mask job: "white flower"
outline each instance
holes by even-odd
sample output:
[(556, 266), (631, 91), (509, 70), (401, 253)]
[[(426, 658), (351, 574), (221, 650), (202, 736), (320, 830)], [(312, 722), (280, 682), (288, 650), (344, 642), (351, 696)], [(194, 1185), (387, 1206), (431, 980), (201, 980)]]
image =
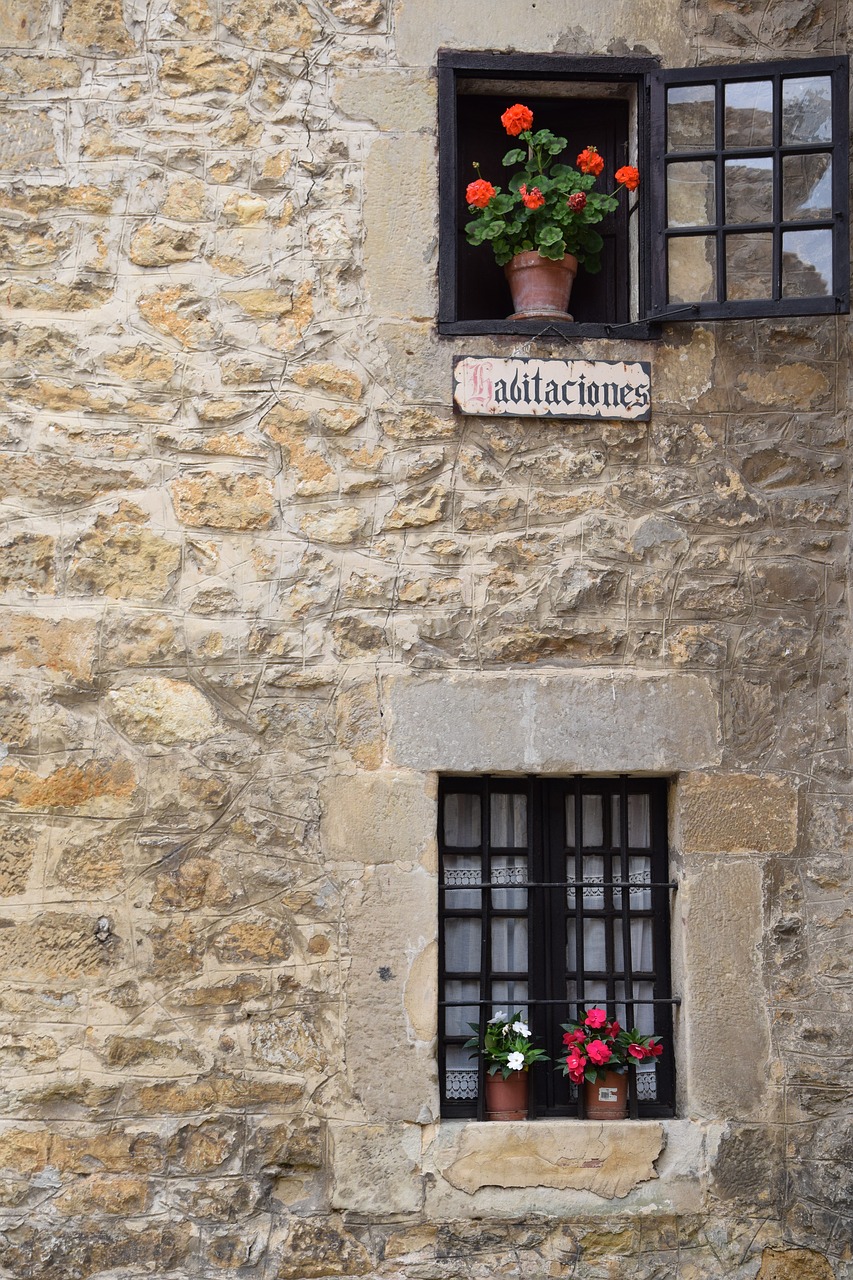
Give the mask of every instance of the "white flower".
[(493, 1017), (489, 1019), (489, 1025), (492, 1025), (502, 1021), (504, 1021), (506, 1014), (502, 1011), (498, 1011)]
[(520, 1052), (511, 1052), (508, 1056), (507, 1065), (511, 1071), (518, 1071), (522, 1069), (524, 1065), (524, 1055)]
[(530, 1038), (530, 1030), (528, 1025), (521, 1021), (517, 1021), (512, 1024), (512, 1030), (517, 1033), (526, 1038)]

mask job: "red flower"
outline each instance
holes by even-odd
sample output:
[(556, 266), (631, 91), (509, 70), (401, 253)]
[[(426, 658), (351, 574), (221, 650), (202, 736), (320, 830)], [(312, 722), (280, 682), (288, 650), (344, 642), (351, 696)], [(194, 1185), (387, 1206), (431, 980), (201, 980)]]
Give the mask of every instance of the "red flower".
[(573, 194), (567, 199), (567, 205), (572, 212), (578, 213), (584, 210), (587, 203), (587, 198), (586, 193), (581, 191)]
[(599, 1029), (604, 1026), (607, 1020), (606, 1012), (599, 1008), (595, 1008), (588, 1011), (583, 1023), (589, 1027), (595, 1029)]
[(597, 1065), (603, 1065), (610, 1061), (612, 1054), (610, 1048), (601, 1040), (597, 1039), (590, 1042), (587, 1047), (587, 1051), (590, 1059)]
[(563, 1043), (566, 1045), (583, 1043), (585, 1039), (585, 1033), (579, 1029), (572, 1032), (565, 1032), (563, 1038)]
[(595, 178), (600, 175), (604, 167), (604, 159), (598, 152), (596, 147), (592, 146), (588, 146), (581, 151), (577, 158), (577, 164), (582, 174), (592, 174)]
[(649, 1044), (647, 1052), (647, 1056), (652, 1057), (659, 1057), (663, 1052), (663, 1048), (662, 1043), (658, 1042)]
[(535, 186), (528, 191), (526, 184), (521, 184), (519, 188), (519, 193), (525, 206), (530, 209), (534, 210), (539, 208), (545, 204), (545, 199), (540, 189)]
[(566, 1057), (566, 1063), (569, 1077), (575, 1083), (581, 1083), (584, 1078), (584, 1071), (587, 1061), (586, 1056), (582, 1055), (579, 1049), (575, 1049)]
[(624, 166), (617, 170), (614, 176), (616, 181), (620, 184), (624, 186), (630, 191), (636, 190), (640, 182), (640, 177), (638, 169), (633, 166)]
[(469, 206), (474, 206), (478, 208), (485, 208), (496, 194), (494, 186), (489, 181), (478, 179), (468, 185), (466, 189), (466, 201)]
[(648, 1055), (646, 1050), (643, 1046), (635, 1044), (630, 1044), (628, 1047), (628, 1053), (638, 1060), (641, 1061), (645, 1060)]
[(516, 136), (532, 127), (533, 119), (533, 113), (526, 106), (517, 103), (507, 109), (501, 116), (501, 121), (510, 136)]

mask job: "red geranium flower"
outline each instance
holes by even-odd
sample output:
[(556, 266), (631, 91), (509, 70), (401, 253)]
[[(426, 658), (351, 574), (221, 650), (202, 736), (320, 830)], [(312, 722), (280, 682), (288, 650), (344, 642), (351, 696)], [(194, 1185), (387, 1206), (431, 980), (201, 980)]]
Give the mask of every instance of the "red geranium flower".
[(567, 204), (571, 211), (577, 213), (583, 211), (587, 203), (587, 197), (585, 192), (577, 192), (568, 197)]
[(533, 114), (531, 110), (522, 104), (514, 104), (502, 114), (501, 121), (510, 136), (516, 136), (532, 127), (533, 119)]
[(604, 1026), (607, 1020), (606, 1012), (603, 1009), (595, 1008), (588, 1011), (584, 1020), (584, 1024), (589, 1027), (595, 1029), (599, 1029)]
[(624, 186), (630, 191), (636, 190), (640, 182), (640, 177), (638, 169), (633, 166), (624, 166), (617, 170), (614, 176), (616, 181), (620, 184)]
[(478, 179), (468, 185), (466, 189), (466, 201), (468, 205), (484, 209), (495, 195), (495, 188), (489, 181)]
[(521, 184), (519, 188), (519, 193), (525, 206), (530, 209), (534, 210), (539, 208), (545, 204), (545, 198), (539, 188), (535, 186), (528, 191), (526, 184)]
[(577, 158), (577, 165), (582, 174), (592, 174), (595, 178), (600, 175), (604, 167), (604, 159), (598, 152), (596, 146), (588, 146), (581, 151)]
[(597, 1039), (590, 1042), (587, 1046), (587, 1051), (590, 1059), (597, 1065), (603, 1065), (610, 1061), (612, 1054), (610, 1048), (601, 1040)]

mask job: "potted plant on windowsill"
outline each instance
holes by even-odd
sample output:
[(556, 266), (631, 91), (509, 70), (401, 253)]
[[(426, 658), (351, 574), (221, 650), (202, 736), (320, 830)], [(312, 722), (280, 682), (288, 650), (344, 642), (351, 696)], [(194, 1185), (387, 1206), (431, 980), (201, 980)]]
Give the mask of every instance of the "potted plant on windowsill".
[(482, 1054), (486, 1064), (485, 1089), (486, 1120), (522, 1120), (528, 1117), (528, 1069), (532, 1063), (549, 1060), (543, 1049), (532, 1046), (530, 1028), (518, 1012), (506, 1016), (501, 1010), (487, 1022), (482, 1046), (477, 1024), (469, 1024), (475, 1033), (464, 1046), (473, 1050), (471, 1058)]
[(628, 1115), (628, 1070), (639, 1062), (659, 1057), (664, 1050), (659, 1037), (644, 1036), (636, 1029), (629, 1031), (620, 1027), (618, 1020), (609, 1021), (605, 1009), (593, 1008), (583, 1014), (582, 1020), (561, 1024), (565, 1034), (563, 1040), (568, 1054), (562, 1064), (562, 1072), (584, 1090), (584, 1115), (591, 1119), (621, 1119)]
[(594, 146), (586, 146), (577, 157), (577, 168), (556, 162), (569, 143), (546, 128), (532, 132), (533, 112), (517, 102), (500, 116), (507, 133), (525, 146), (511, 149), (503, 158), (504, 166), (522, 165), (509, 179), (507, 192), (483, 178), (476, 163), (478, 178), (466, 187), (466, 201), (473, 219), (464, 226), (467, 242), (476, 246), (490, 241), (498, 266), (503, 266), (509, 283), (515, 310), (510, 319), (548, 318), (572, 321), (567, 309), (574, 279), (580, 265), (591, 274), (599, 271), (603, 240), (595, 226), (616, 209), (622, 189), (635, 190), (639, 184), (639, 172), (634, 166), (624, 166), (614, 173), (618, 188), (611, 194), (592, 190), (605, 162)]

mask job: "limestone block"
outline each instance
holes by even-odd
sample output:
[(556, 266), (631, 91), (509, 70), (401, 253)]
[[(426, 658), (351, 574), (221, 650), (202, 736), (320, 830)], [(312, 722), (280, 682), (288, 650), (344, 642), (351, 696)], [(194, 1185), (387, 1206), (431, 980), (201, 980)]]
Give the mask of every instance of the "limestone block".
[(685, 1047), (682, 1083), (691, 1115), (743, 1120), (775, 1118), (770, 1114), (768, 1068), (770, 1045), (766, 991), (760, 953), (763, 924), (762, 868), (758, 863), (693, 857), (685, 862), (677, 903), (681, 920), (682, 974), (677, 977), (689, 1015), (684, 1024)]
[(826, 1255), (813, 1249), (776, 1247), (763, 1249), (761, 1263), (756, 1280), (833, 1280), (835, 1273), (831, 1264)]
[(389, 530), (399, 530), (422, 527), (435, 523), (442, 519), (447, 505), (447, 492), (444, 486), (438, 484), (430, 486), (427, 490), (415, 494), (398, 503), (383, 521), (383, 528)]
[(232, 94), (245, 92), (251, 80), (251, 69), (245, 61), (227, 58), (209, 46), (196, 46), (165, 54), (159, 75), (164, 92), (171, 97), (178, 98), (198, 93), (218, 92)]
[[(435, 878), (422, 870), (402, 871), (388, 864), (367, 871), (363, 881), (350, 887), (346, 905), (350, 957), (346, 983), (347, 1011), (347, 1042), (353, 1044), (359, 1028), (370, 1027), (370, 1052), (348, 1054), (347, 1066), (354, 1093), (359, 1100), (368, 1122), (418, 1121), (437, 1114), (438, 1104), (434, 1047), (415, 1040), (404, 1003), (412, 960), (436, 937), (437, 917)], [(377, 1063), (394, 1062), (394, 1071), (377, 1070)]]
[[(100, 307), (109, 300), (111, 293), (109, 289), (97, 286), (90, 281), (84, 280), (70, 284), (58, 284), (48, 280), (7, 280), (0, 285), (0, 301), (4, 307), (14, 310), (24, 310), (66, 312), (74, 313)], [(0, 153), (0, 168), (4, 167), (2, 151)], [(31, 155), (29, 143), (25, 143), (27, 151)], [(4, 122), (0, 119), (0, 128), (4, 127)]]
[(55, 584), (54, 573), (55, 540), (51, 536), (32, 533), (22, 533), (0, 543), (0, 590), (7, 591), (10, 587), (29, 588), (35, 591), (52, 592)]
[(369, 864), (396, 862), (417, 862), (434, 843), (437, 818), (437, 810), (434, 789), (427, 786), (423, 775), (382, 769), (375, 772), (331, 776), (325, 783), (322, 794), (321, 839), (326, 857), (343, 861), (362, 861)]
[(690, 774), (680, 779), (676, 794), (676, 821), (683, 850), (688, 853), (794, 852), (797, 842), (798, 787), (791, 779), (772, 775), (732, 774)]
[(152, 327), (165, 336), (173, 338), (187, 349), (204, 349), (212, 344), (216, 336), (216, 330), (207, 317), (207, 303), (186, 284), (165, 287), (139, 297), (137, 304), (140, 314)]
[[(60, 57), (29, 57), (13, 56), (6, 59), (0, 69), (0, 93), (24, 94), (45, 90), (55, 90), (75, 87), (80, 84), (82, 73), (79, 64), (72, 59)], [(0, 30), (2, 30), (2, 5), (0, 5)]]
[(123, 18), (121, 0), (67, 0), (63, 19), (62, 36), (64, 42), (74, 51), (124, 55), (132, 52), (134, 45)]
[(118, 729), (134, 742), (169, 744), (202, 742), (214, 734), (218, 726), (216, 712), (208, 701), (194, 686), (184, 682), (161, 677), (147, 677), (132, 684), (113, 690), (106, 695), (105, 708), (108, 716)]
[(366, 515), (356, 507), (336, 507), (331, 509), (318, 508), (313, 511), (307, 511), (300, 521), (300, 528), (312, 540), (338, 545), (342, 545), (355, 542), (364, 529), (366, 521)]
[(379, 1214), (419, 1212), (423, 1203), (423, 1186), (420, 1174), (421, 1130), (417, 1125), (355, 1125), (343, 1123), (330, 1123), (332, 1182), (331, 1206), (336, 1209)]
[(664, 1146), (663, 1124), (655, 1121), (628, 1122), (553, 1122), (485, 1124), (442, 1125), (432, 1152), (439, 1174), (455, 1187), (471, 1195), (484, 1188), (551, 1188), (589, 1191), (605, 1199), (623, 1198), (640, 1183), (657, 1178), (655, 1164)]
[(164, 600), (170, 595), (181, 564), (181, 546), (156, 534), (139, 523), (142, 512), (124, 503), (116, 514), (99, 516), (93, 527), (81, 535), (74, 546), (67, 577), (68, 588), (75, 593), (101, 595), (116, 599)]
[(233, 0), (225, 7), (222, 22), (231, 31), (248, 47), (258, 47), (276, 52), (299, 52), (308, 48), (319, 33), (319, 29), (306, 6), (296, 0)]
[(36, 43), (45, 33), (48, 23), (50, 6), (47, 0), (0, 0), (0, 47), (29, 47)]
[(90, 682), (94, 663), (95, 625), (90, 619), (65, 618), (56, 620), (29, 614), (7, 614), (0, 635), (0, 659), (22, 668), (34, 668), (59, 680), (64, 678), (85, 684)]
[(4, 108), (0, 112), (0, 169), (18, 172), (52, 166), (58, 163), (52, 123), (47, 112)]
[(175, 228), (165, 224), (148, 223), (138, 228), (131, 238), (128, 255), (134, 264), (144, 267), (163, 267), (192, 259), (198, 251), (200, 240), (198, 235), (186, 228)]
[(389, 677), (382, 689), (389, 713), (386, 734), (388, 762), (415, 769), (480, 773), (489, 771), (582, 772), (610, 771), (673, 772), (682, 767), (697, 767), (694, 761), (718, 763), (720, 754), (717, 699), (707, 678), (688, 673), (663, 675), (617, 671), (582, 672), (557, 669), (542, 673), (484, 674), (464, 673)]
[(325, 0), (325, 7), (341, 22), (348, 25), (370, 27), (375, 26), (379, 19), (385, 12), (385, 0)]
[(352, 370), (341, 367), (330, 362), (323, 362), (305, 365), (297, 368), (292, 375), (293, 381), (302, 388), (324, 392), (332, 396), (355, 400), (359, 400), (363, 394), (363, 385), (360, 376)]
[(435, 143), (431, 138), (409, 137), (402, 138), (380, 137), (371, 148), (366, 162), (364, 215), (365, 229), (365, 276), (375, 315), (422, 318), (434, 316), (436, 306), (433, 254), (436, 213), (438, 206)]
[(367, 77), (359, 74), (348, 74), (338, 77), (334, 85), (333, 94), (339, 108), (353, 119), (370, 121), (383, 131), (402, 132), (431, 131), (435, 129), (436, 115), (436, 83), (425, 71), (403, 72), (387, 69)]
[(257, 475), (208, 472), (195, 472), (173, 482), (171, 491), (177, 517), (182, 523), (195, 528), (208, 527), (240, 530), (266, 528), (273, 522), (274, 504), (272, 483), (265, 476)]
[(339, 1220), (325, 1220), (318, 1218), (295, 1218), (283, 1247), (276, 1269), (268, 1273), (276, 1280), (316, 1280), (321, 1277), (351, 1277), (364, 1275), (374, 1270), (370, 1255), (354, 1236), (340, 1226)]

